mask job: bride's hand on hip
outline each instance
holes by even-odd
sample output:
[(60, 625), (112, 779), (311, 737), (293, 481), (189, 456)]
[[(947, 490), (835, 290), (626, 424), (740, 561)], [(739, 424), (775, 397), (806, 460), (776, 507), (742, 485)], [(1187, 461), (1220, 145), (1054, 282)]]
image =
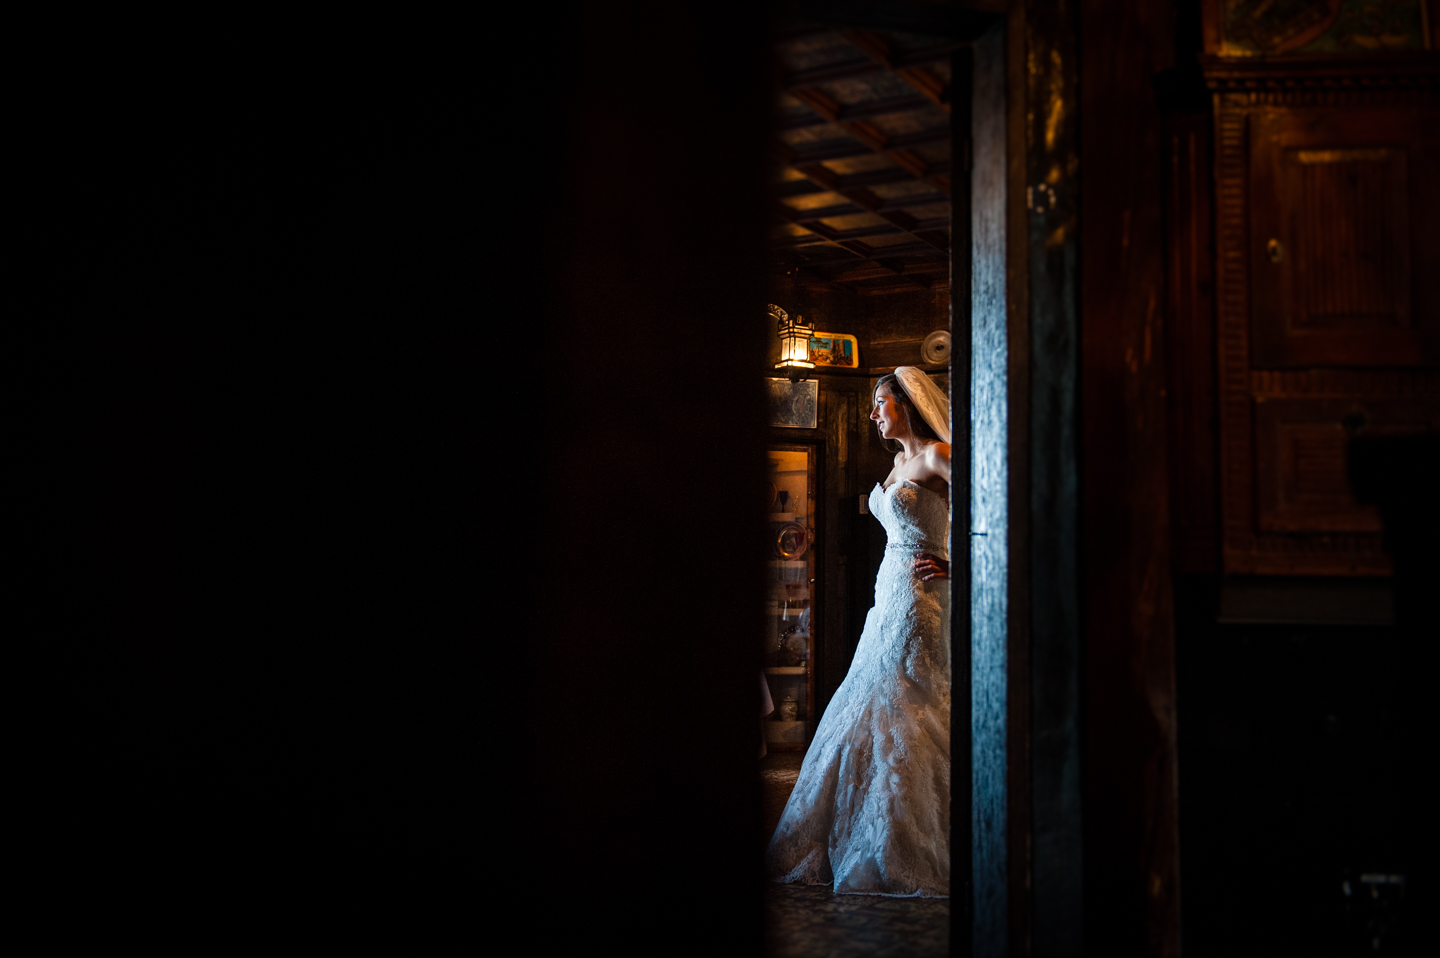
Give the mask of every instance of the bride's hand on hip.
[(929, 581), (936, 579), (949, 578), (949, 562), (927, 553), (917, 553), (917, 557), (913, 563), (913, 567), (917, 575), (924, 581)]

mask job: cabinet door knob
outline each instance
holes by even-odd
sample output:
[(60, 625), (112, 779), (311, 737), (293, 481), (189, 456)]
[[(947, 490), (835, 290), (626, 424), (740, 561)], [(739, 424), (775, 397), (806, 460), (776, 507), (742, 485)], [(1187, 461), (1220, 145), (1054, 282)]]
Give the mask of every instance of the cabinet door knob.
[(1273, 238), (1267, 242), (1266, 251), (1271, 262), (1276, 264), (1280, 263), (1283, 257), (1284, 253), (1283, 247), (1279, 240)]

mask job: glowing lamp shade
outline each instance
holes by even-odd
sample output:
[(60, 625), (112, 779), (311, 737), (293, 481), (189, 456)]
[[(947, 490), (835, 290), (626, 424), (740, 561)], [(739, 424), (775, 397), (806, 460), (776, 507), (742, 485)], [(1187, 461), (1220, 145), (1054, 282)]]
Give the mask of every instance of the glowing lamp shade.
[(815, 364), (809, 360), (809, 344), (815, 326), (802, 324), (803, 317), (797, 316), (792, 320), (782, 308), (772, 304), (768, 307), (771, 316), (776, 319), (781, 348), (780, 361), (775, 364), (775, 368), (797, 376), (801, 371), (815, 368)]

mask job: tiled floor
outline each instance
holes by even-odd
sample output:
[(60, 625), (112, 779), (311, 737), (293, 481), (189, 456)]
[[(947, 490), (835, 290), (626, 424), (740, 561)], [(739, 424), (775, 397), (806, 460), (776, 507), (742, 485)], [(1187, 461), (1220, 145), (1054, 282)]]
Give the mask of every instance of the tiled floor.
[[(949, 899), (901, 899), (864, 895), (836, 895), (826, 886), (769, 884), (766, 889), (766, 954), (772, 958), (855, 958), (862, 956), (884, 956), (890, 958), (948, 955)], [(774, 830), (798, 774), (802, 755), (794, 753), (773, 753), (761, 762), (765, 838)]]
[(766, 891), (766, 954), (772, 958), (855, 958), (862, 956), (883, 956), (887, 958), (943, 956), (948, 954), (949, 899), (902, 899), (865, 895), (836, 895), (826, 886), (771, 885)]
[(764, 838), (767, 842), (777, 824), (796, 781), (803, 757), (803, 752), (772, 752), (760, 761), (760, 771), (762, 786), (762, 813), (764, 825)]

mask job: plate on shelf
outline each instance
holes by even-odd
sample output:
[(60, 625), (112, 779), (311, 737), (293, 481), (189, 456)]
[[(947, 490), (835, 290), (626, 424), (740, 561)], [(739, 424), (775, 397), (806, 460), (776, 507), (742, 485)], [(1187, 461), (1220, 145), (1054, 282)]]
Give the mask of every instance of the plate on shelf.
[(790, 521), (780, 526), (776, 534), (776, 552), (783, 559), (797, 559), (804, 555), (809, 545), (808, 530), (798, 522)]
[(949, 332), (944, 330), (938, 330), (930, 333), (925, 339), (922, 345), (922, 357), (926, 363), (939, 364), (948, 362), (951, 355), (951, 336)]
[[(808, 657), (808, 635), (796, 632), (785, 637), (783, 644), (787, 664), (798, 665), (802, 667)], [(793, 657), (793, 663), (788, 662)]]

